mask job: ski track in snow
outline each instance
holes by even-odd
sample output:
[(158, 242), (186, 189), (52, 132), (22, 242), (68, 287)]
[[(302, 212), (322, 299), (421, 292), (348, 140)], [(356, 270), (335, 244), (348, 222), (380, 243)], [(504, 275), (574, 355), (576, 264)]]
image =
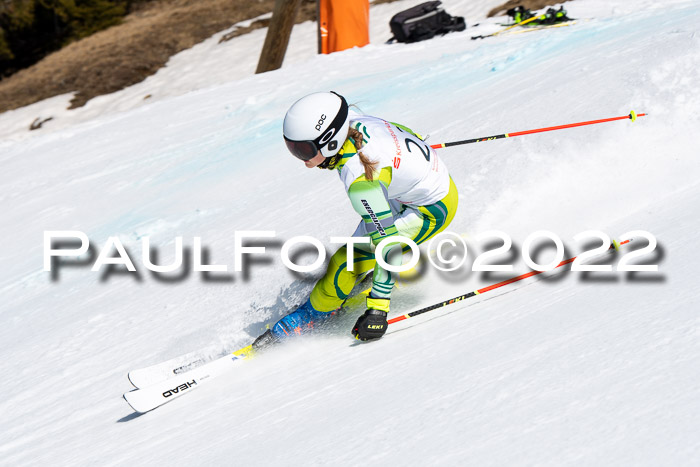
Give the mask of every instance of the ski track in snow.
[[(386, 45), (389, 17), (414, 4), (408, 0), (372, 7), (371, 46), (326, 56), (315, 56), (314, 25), (296, 25), (283, 69), (253, 77), (264, 28), (217, 46), (221, 33), (174, 58), (154, 76), (121, 92), (91, 100), (82, 110), (66, 111), (67, 95), (0, 115), (0, 203), (3, 212), (0, 281), (0, 364), (6, 377), (0, 383), (0, 465), (246, 464), (261, 465), (428, 465), (694, 465), (700, 457), (699, 291), (696, 278), (699, 183), (700, 5), (693, 1), (579, 0), (565, 4), (570, 16), (585, 19), (574, 26), (475, 41), (470, 36), (492, 32), (501, 18), (483, 18), (496, 0), (443, 2), (448, 13), (467, 17), (468, 30), (412, 45)], [(279, 262), (280, 242), (298, 235), (314, 235), (333, 250), (328, 238), (353, 232), (357, 220), (335, 176), (305, 169), (288, 155), (280, 136), (283, 113), (301, 95), (326, 88), (343, 93), (362, 110), (430, 134), (431, 144), (627, 114), (632, 109), (649, 117), (445, 149), (440, 152), (460, 190), (460, 208), (450, 230), (472, 237), (493, 228), (509, 233), (518, 248), (530, 233), (547, 228), (560, 236), (572, 255), (580, 251), (572, 236), (593, 228), (615, 237), (632, 230), (646, 230), (657, 236), (658, 250), (642, 259), (660, 264), (659, 273), (547, 273), (391, 326), (386, 339), (356, 346), (345, 329), (291, 343), (151, 413), (135, 417), (120, 396), (130, 388), (127, 371), (195, 350), (212, 357), (250, 343), (252, 330), (300, 302), (312, 288), (313, 278), (300, 281)], [(233, 232), (239, 230), (275, 230), (278, 241), (267, 244), (269, 262), (252, 264), (248, 276), (235, 271), (208, 281), (195, 274), (158, 281), (141, 264), (141, 239), (149, 235), (163, 265), (173, 261), (176, 235), (191, 249), (194, 236), (201, 236), (211, 263), (233, 266)], [(86, 267), (63, 267), (54, 282), (42, 268), (44, 230), (84, 230), (98, 251), (110, 235), (121, 238), (140, 274), (97, 274)], [(491, 284), (503, 276), (460, 272), (447, 276), (433, 272), (393, 293), (392, 309), (401, 314)], [(25, 128), (38, 116), (55, 115), (40, 131), (28, 133)]]

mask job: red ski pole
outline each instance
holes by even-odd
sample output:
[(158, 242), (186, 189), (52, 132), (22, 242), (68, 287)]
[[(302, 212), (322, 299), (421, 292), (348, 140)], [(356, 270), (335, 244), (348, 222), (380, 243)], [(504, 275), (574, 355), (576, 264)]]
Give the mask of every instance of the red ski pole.
[(623, 116), (569, 124), (517, 132), (507, 133), (491, 136), (477, 138), (459, 141), (436, 144), (431, 146), (432, 148), (437, 149), (460, 145), (511, 137), (542, 132), (551, 131), (582, 126), (614, 121), (619, 120), (628, 119), (634, 122), (636, 118), (648, 115), (644, 113), (637, 114), (632, 110), (630, 114)]
[[(464, 294), (454, 298), (402, 315), (398, 316), (388, 320), (388, 325), (411, 318), (416, 316), (451, 304), (462, 300), (476, 296), (501, 287), (548, 271), (532, 271), (516, 277)], [(631, 240), (626, 240), (621, 242), (613, 241), (613, 244), (609, 247), (608, 251), (613, 249), (617, 250), (619, 246), (631, 242)], [(575, 261), (576, 257), (573, 257), (560, 262), (554, 269), (555, 269)]]

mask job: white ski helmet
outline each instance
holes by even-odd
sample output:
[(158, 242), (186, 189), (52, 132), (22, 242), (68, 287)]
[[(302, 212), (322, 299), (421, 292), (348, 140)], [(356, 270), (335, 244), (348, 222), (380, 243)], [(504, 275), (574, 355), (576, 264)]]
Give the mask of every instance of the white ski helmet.
[(284, 119), (283, 128), (284, 139), (289, 150), (294, 156), (303, 161), (307, 161), (316, 156), (319, 150), (324, 157), (329, 158), (338, 153), (347, 137), (349, 124), (348, 104), (344, 98), (333, 91), (310, 94), (296, 101), (289, 109)]

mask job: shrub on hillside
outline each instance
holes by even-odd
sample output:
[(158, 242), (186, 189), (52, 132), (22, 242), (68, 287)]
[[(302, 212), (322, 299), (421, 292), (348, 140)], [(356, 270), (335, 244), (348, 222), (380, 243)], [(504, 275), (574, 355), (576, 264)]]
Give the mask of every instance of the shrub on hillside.
[(120, 22), (135, 2), (134, 0), (0, 0), (0, 76), (5, 76), (35, 63), (49, 53), (69, 43)]

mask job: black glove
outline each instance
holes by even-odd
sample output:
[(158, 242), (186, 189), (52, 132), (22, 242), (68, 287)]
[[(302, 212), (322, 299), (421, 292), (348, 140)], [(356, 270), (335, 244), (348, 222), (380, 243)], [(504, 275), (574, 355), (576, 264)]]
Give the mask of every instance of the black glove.
[(375, 298), (370, 295), (366, 298), (367, 309), (363, 315), (358, 319), (352, 330), (352, 334), (359, 340), (363, 341), (381, 338), (385, 333), (388, 326), (387, 317), (389, 310), (390, 299)]
[(383, 311), (371, 309), (367, 309), (363, 315), (359, 317), (352, 330), (352, 333), (356, 339), (364, 341), (381, 338), (385, 333), (388, 326), (387, 317), (387, 313)]

